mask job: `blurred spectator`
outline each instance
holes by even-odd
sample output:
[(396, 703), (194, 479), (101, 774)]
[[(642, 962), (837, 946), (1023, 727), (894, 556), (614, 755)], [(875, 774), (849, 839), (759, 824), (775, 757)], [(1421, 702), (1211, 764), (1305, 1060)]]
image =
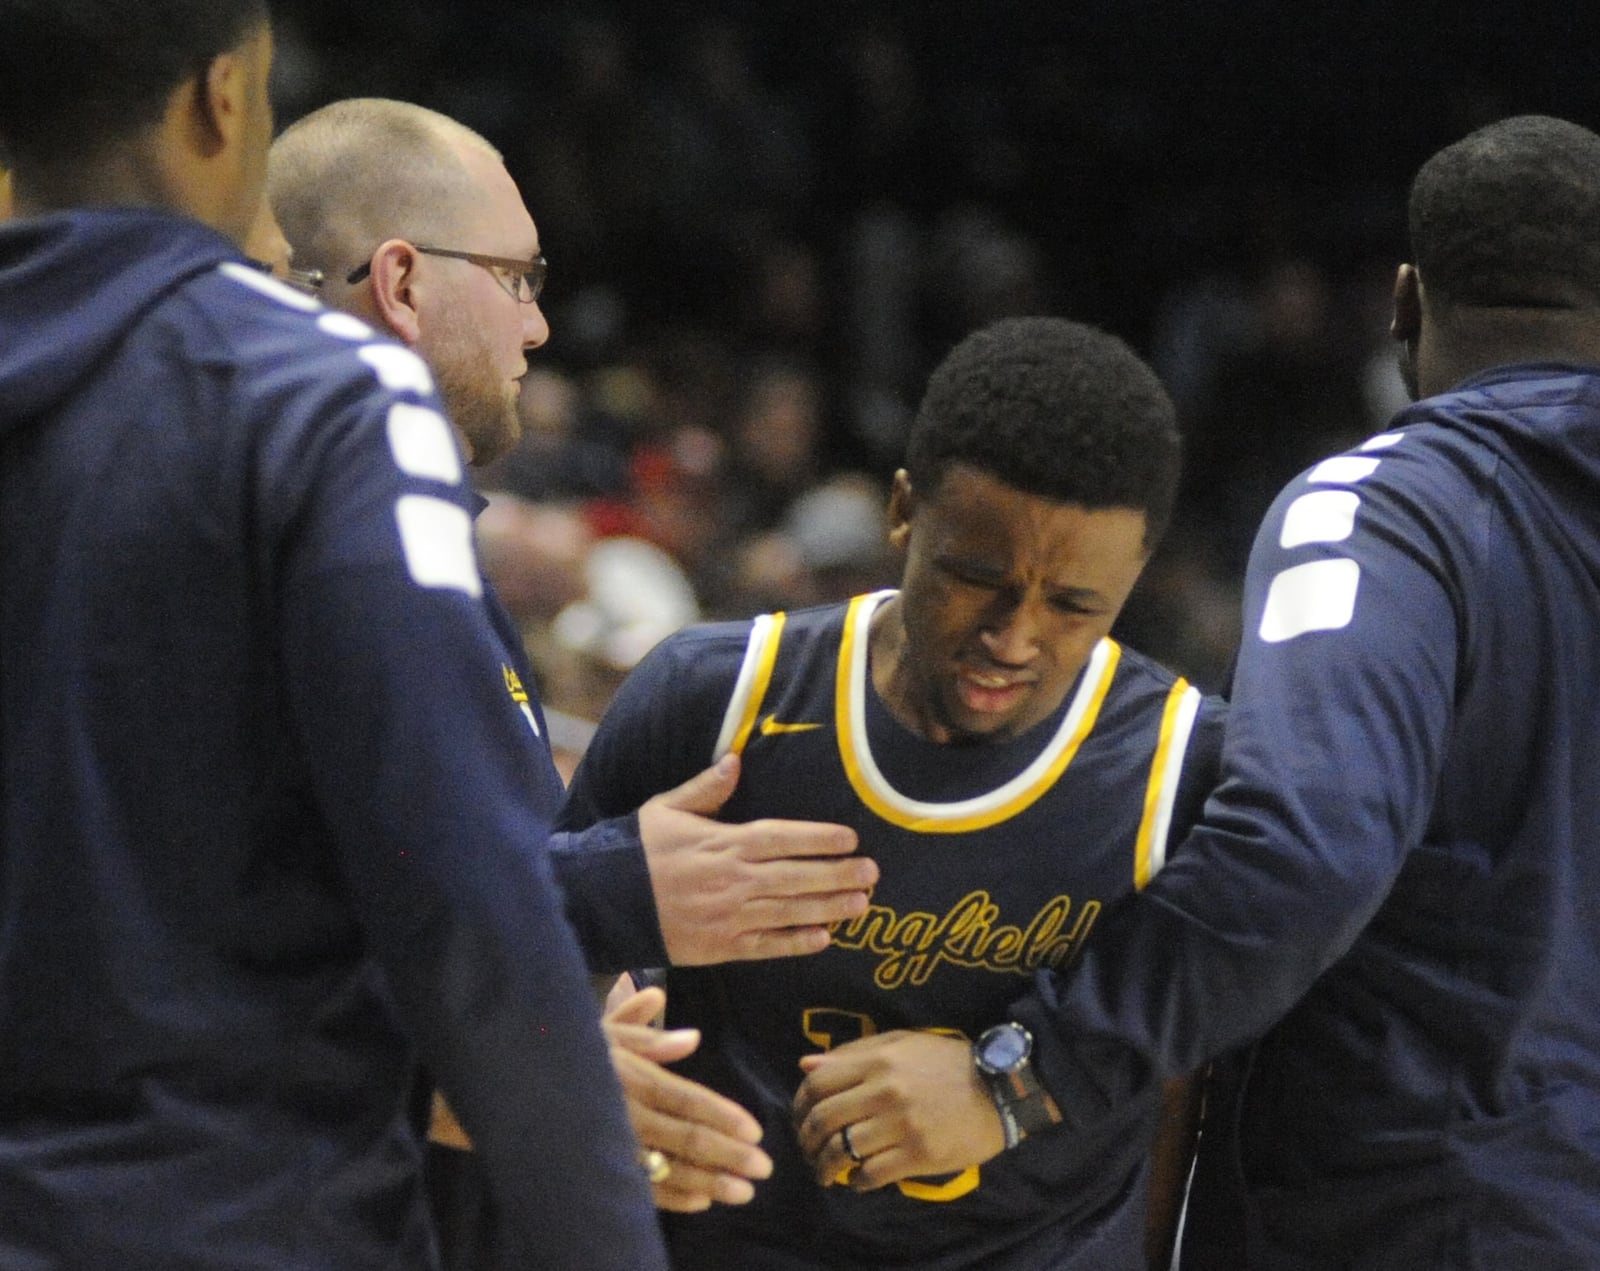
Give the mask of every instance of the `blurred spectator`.
[[(1370, 315), (1380, 304), (1364, 262), (1400, 254), (1399, 193), (1416, 157), (1524, 91), (1597, 94), (1575, 60), (1560, 79), (1532, 52), (1507, 53), (1483, 76), (1473, 6), (1420, 52), (1394, 26), (1405, 19), (1372, 4), (1338, 24), (1258, 0), (1219, 18), (1167, 6), (990, 6), (979, 21), (952, 23), (947, 9), (868, 0), (837, 14), (784, 0), (757, 7), (710, 0), (696, 9), (581, 0), (534, 12), (509, 0), (465, 0), (448, 8), (406, 0), (380, 13), (308, 0), (280, 0), (279, 118), (356, 91), (398, 95), (465, 116), (505, 150), (513, 175), (536, 194), (552, 273), (546, 300), (558, 334), (523, 399), (531, 437), (490, 478), (524, 498), (578, 509), (594, 536), (639, 535), (677, 557), (711, 611), (808, 575), (786, 567), (782, 517), (805, 485), (852, 467), (875, 472), (898, 461), (920, 384), (937, 358), (975, 326), (1005, 313), (1054, 312), (1096, 323), (1149, 350), (1187, 425), (1189, 472), (1175, 533), (1131, 606), (1169, 633), (1177, 668), (1204, 678), (1230, 635), (1208, 617), (1235, 588), (1243, 539), (1267, 494), (1305, 455), (1382, 425), (1397, 385)], [(818, 388), (820, 423), (807, 460), (769, 486), (756, 450), (780, 450), (794, 435), (751, 446), (737, 368), (771, 357), (801, 363)], [(1552, 20), (1530, 23), (1528, 49), (1565, 47)], [(760, 417), (783, 434), (804, 411), (794, 397)], [(1413, 91), (1403, 112), (1384, 108), (1403, 72)]]
[(822, 390), (813, 372), (797, 364), (775, 359), (761, 359), (747, 368), (741, 398), (729, 429), (725, 506), (728, 510), (728, 526), (736, 535), (771, 528), (780, 521), (792, 501), (817, 481), (825, 466), (819, 450), (824, 432)]
[(609, 412), (573, 379), (558, 370), (535, 366), (523, 378), (519, 404), (524, 434), (514, 450), (481, 472), (483, 487), (503, 489), (528, 500), (566, 501), (618, 496), (629, 488), (627, 423)]
[(594, 543), (578, 570), (579, 590), (550, 622), (526, 627), (530, 652), (540, 671), (547, 712), (563, 716), (563, 736), (569, 759), (583, 738), (573, 720), (597, 720), (627, 672), (663, 637), (700, 618), (700, 608), (688, 579), (667, 552), (639, 538), (617, 537)]
[(491, 492), (475, 524), (481, 567), (493, 583), (508, 612), (523, 626), (551, 621), (562, 608), (584, 594), (586, 562), (595, 540), (581, 514), (560, 505), (530, 502), (505, 492)]
[(735, 574), (722, 607), (728, 616), (835, 602), (894, 584), (898, 570), (887, 545), (887, 489), (861, 472), (845, 472), (814, 486), (794, 500), (777, 528), (746, 539), (734, 558)]
[(662, 638), (699, 619), (699, 608), (688, 579), (667, 552), (641, 539), (611, 538), (592, 547), (583, 565), (584, 595), (561, 610), (552, 628), (555, 638), (567, 647), (596, 659), (609, 670), (624, 675)]
[(1264, 269), (1246, 298), (1249, 318), (1234, 329), (1232, 342), (1217, 344), (1205, 380), (1207, 387), (1183, 422), (1188, 446), (1184, 483), (1184, 514), (1191, 526), (1201, 524), (1219, 540), (1223, 569), (1240, 574), (1253, 535), (1278, 487), (1314, 459), (1360, 440), (1368, 430), (1361, 374), (1368, 347), (1335, 305), (1329, 280), (1320, 265), (1303, 256), (1277, 260)]

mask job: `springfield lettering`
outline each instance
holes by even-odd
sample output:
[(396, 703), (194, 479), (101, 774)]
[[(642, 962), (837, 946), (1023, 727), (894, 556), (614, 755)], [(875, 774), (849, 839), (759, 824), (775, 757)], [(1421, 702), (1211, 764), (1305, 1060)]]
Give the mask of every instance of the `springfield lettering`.
[(901, 915), (886, 906), (873, 905), (859, 918), (834, 930), (834, 945), (883, 955), (874, 975), (876, 986), (885, 989), (924, 984), (942, 962), (969, 968), (1027, 975), (1042, 966), (1059, 969), (1068, 963), (1089, 932), (1102, 906), (1098, 900), (1085, 901), (1075, 912), (1070, 896), (1057, 896), (1044, 905), (1025, 927), (999, 923), (999, 908), (986, 890), (976, 890), (962, 897), (943, 915), (914, 911)]

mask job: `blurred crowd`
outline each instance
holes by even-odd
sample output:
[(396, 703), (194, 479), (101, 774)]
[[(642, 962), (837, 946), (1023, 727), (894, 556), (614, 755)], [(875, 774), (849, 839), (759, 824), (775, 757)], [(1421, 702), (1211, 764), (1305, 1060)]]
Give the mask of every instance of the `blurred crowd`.
[[(1506, 105), (1454, 87), (1448, 41), (1426, 53), (1382, 45), (1383, 11), (1373, 5), (1361, 60), (1274, 27), (1274, 5), (1242, 5), (1235, 28), (1146, 0), (1035, 19), (1025, 5), (620, 4), (406, 3), (361, 11), (286, 0), (279, 7), (278, 115), (284, 123), (336, 96), (401, 96), (458, 117), (500, 146), (537, 219), (552, 273), (544, 304), (554, 333), (524, 382), (525, 443), (483, 476), (491, 502), (479, 525), (485, 567), (527, 631), (549, 706), (593, 719), (620, 675), (658, 638), (686, 622), (825, 601), (894, 581), (882, 529), (887, 486), (927, 371), (966, 331), (1001, 315), (1052, 312), (1096, 323), (1124, 337), (1154, 364), (1177, 404), (1188, 450), (1178, 518), (1118, 627), (1130, 641), (1211, 689), (1222, 688), (1237, 635), (1238, 585), (1251, 534), (1275, 489), (1306, 462), (1380, 429), (1404, 398), (1385, 334), (1393, 267), (1404, 255), (1403, 176), (1434, 143)], [(1407, 75), (1425, 109), (1393, 114), (1382, 85)]]

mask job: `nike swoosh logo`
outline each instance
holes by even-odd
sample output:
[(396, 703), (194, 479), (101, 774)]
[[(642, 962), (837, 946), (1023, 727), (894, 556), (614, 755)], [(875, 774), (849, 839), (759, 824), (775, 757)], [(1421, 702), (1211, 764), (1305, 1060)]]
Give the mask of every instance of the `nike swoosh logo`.
[(764, 736), (772, 736), (782, 734), (806, 732), (823, 727), (822, 723), (781, 723), (776, 720), (775, 715), (770, 714), (761, 721), (759, 729), (760, 734)]

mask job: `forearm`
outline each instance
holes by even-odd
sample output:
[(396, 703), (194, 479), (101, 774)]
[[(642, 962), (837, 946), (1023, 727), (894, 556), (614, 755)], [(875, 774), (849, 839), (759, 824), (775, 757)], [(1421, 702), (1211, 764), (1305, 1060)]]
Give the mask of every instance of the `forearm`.
[[(1078, 961), (1060, 976), (1041, 976), (1038, 997), (1018, 1007), (1041, 1041), (1038, 1063), (1069, 1121), (1092, 1119), (1107, 1106), (1200, 1067), (1225, 1051), (1265, 1033), (1349, 949), (1388, 897), (1412, 850), (1427, 834), (1430, 803), (1452, 725), (1456, 674), (1456, 612), (1427, 539), (1411, 531), (1409, 504), (1362, 494), (1356, 532), (1327, 542), (1280, 533), (1280, 519), (1308, 495), (1296, 484), (1263, 526), (1246, 585), (1245, 630), (1218, 787), (1167, 866), (1144, 891), (1107, 909)], [(1298, 591), (1297, 570), (1325, 565), (1334, 584)], [(1340, 580), (1349, 588), (1337, 609), (1325, 593)]]
[(1164, 1087), (1159, 1125), (1151, 1148), (1146, 1236), (1146, 1256), (1151, 1271), (1166, 1271), (1170, 1264), (1194, 1150), (1200, 1110), (1200, 1084), (1194, 1077), (1167, 1081)]
[(566, 899), (566, 911), (592, 973), (615, 974), (632, 967), (662, 965), (667, 961), (647, 862), (639, 834), (637, 813), (596, 824), (583, 831), (556, 832), (550, 840), (552, 866)]
[[(427, 1066), (477, 1147), (516, 1241), (530, 1250), (566, 1249), (575, 1261), (602, 1242), (614, 1267), (662, 1266), (652, 1212), (579, 950), (566, 918), (544, 845), (560, 786), (501, 679), (498, 649), (464, 598), (421, 607), (426, 619), (397, 635), (371, 635), (364, 613), (399, 609), (405, 583), (340, 576), (296, 598), (306, 609), (290, 652), (303, 735), (340, 851), (339, 859), (368, 944)], [(442, 668), (435, 652), (440, 647), (455, 650)], [(404, 746), (407, 763), (393, 762), (395, 746)]]

